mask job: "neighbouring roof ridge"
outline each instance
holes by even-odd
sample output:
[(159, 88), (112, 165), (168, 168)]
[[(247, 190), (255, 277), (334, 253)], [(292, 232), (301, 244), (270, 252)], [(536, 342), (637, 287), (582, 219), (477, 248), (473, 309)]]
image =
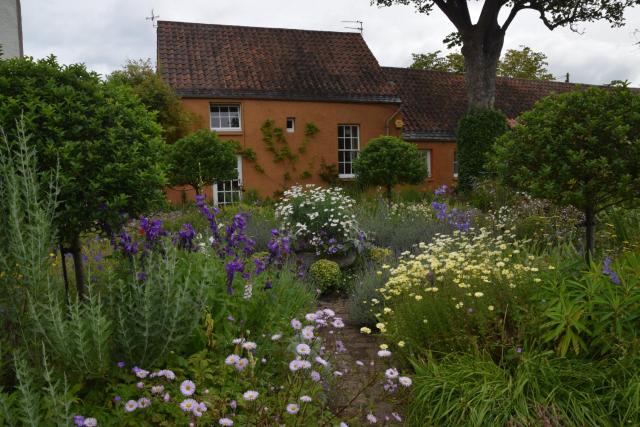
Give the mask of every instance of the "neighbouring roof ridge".
[(361, 33), (352, 31), (321, 30), (280, 27), (276, 27), (254, 26), (250, 25), (228, 24), (207, 23), (167, 20), (157, 20), (158, 25), (165, 24), (191, 25), (214, 26), (221, 27), (254, 29), (263, 30), (291, 31), (302, 32), (326, 33), (343, 34), (349, 34), (363, 38)]

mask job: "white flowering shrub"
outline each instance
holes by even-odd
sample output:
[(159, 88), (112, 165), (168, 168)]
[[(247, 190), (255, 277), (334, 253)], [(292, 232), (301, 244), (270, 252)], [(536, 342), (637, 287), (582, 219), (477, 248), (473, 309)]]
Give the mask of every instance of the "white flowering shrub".
[(352, 249), (362, 250), (364, 242), (364, 233), (360, 230), (353, 211), (355, 200), (344, 194), (341, 188), (325, 188), (310, 184), (305, 186), (295, 186), (284, 192), (282, 200), (276, 205), (276, 217), (281, 223), (282, 228), (286, 229), (295, 239), (298, 249), (311, 248), (318, 254), (327, 254), (331, 255), (347, 252)]

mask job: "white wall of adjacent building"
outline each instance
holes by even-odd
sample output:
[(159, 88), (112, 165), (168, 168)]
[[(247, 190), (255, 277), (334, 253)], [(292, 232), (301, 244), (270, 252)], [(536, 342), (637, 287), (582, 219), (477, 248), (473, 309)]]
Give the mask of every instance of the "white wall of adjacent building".
[(23, 56), (21, 19), (20, 4), (20, 0), (0, 0), (0, 43), (2, 51), (2, 58), (7, 58), (18, 57)]

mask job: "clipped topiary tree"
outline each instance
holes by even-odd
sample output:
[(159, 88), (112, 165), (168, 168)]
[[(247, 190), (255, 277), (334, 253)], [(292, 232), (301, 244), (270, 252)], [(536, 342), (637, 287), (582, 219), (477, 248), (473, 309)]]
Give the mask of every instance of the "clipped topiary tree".
[(537, 103), (532, 110), (521, 115), (515, 127), (496, 142), (492, 163), (500, 177), (506, 184), (540, 198), (547, 199), (562, 205), (572, 205), (584, 212), (586, 232), (585, 241), (585, 255), (588, 263), (595, 246), (594, 233), (597, 213), (611, 206), (640, 199), (640, 96), (622, 85), (608, 89), (592, 88), (547, 97)]
[(163, 150), (160, 126), (130, 89), (119, 85), (106, 85), (97, 74), (89, 71), (81, 64), (62, 66), (52, 57), (36, 61), (31, 58), (0, 60), (0, 126), (11, 140), (18, 140), (16, 124), (20, 119), (29, 144), (36, 149), (38, 170), (44, 173), (58, 170), (59, 200), (55, 224), (62, 251), (73, 255), (77, 290), (81, 298), (85, 283), (81, 251), (80, 234), (89, 231), (113, 232), (128, 217), (137, 216), (164, 199), (162, 191), (165, 184)]
[(471, 110), (460, 120), (457, 131), (458, 185), (458, 189), (463, 192), (471, 190), (475, 181), (486, 174), (485, 166), (487, 159), (487, 155), (491, 150), (496, 138), (502, 135), (508, 130), (507, 119), (503, 113), (497, 110), (476, 108)]
[(201, 194), (203, 187), (218, 181), (233, 179), (237, 177), (237, 163), (236, 154), (238, 145), (234, 142), (221, 140), (216, 133), (206, 129), (202, 129), (179, 140), (169, 147), (170, 155), (169, 177), (171, 185), (191, 185), (197, 194)]
[(428, 174), (427, 165), (415, 145), (393, 136), (381, 136), (371, 140), (359, 155), (354, 164), (354, 168), (359, 183), (363, 186), (383, 186), (386, 190), (387, 200), (391, 200), (393, 186), (400, 184), (418, 184), (424, 181)]

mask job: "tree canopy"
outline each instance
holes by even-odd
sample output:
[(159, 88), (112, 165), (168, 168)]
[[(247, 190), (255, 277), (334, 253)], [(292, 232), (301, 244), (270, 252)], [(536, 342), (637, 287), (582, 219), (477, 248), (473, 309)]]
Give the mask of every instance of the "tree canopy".
[[(430, 14), (437, 7), (456, 28), (455, 36), (447, 38), (462, 47), (467, 71), (466, 76), (468, 84), (469, 105), (473, 107), (489, 108), (493, 106), (495, 99), (495, 80), (506, 32), (520, 13), (527, 10), (537, 12), (540, 20), (550, 30), (560, 27), (568, 27), (575, 30), (577, 24), (603, 20), (616, 27), (626, 24), (624, 14), (626, 9), (640, 4), (640, 0), (583, 0), (577, 1), (553, 0), (371, 0), (371, 3), (380, 6), (413, 5), (419, 13)], [(474, 23), (469, 7), (476, 3), (483, 3), (478, 18)]]
[(595, 215), (610, 206), (640, 199), (640, 96), (622, 85), (608, 89), (598, 88), (583, 89), (559, 95), (552, 95), (538, 102), (531, 111), (521, 114), (515, 127), (497, 141), (492, 164), (506, 184), (535, 196), (553, 201), (562, 205), (572, 205), (584, 212), (586, 220), (586, 255), (594, 250)]
[(233, 179), (237, 177), (237, 161), (236, 157), (237, 143), (230, 141), (222, 141), (215, 132), (206, 129), (202, 129), (175, 142), (170, 148), (170, 157), (169, 178), (172, 185), (190, 185), (195, 189), (196, 194), (200, 194), (203, 186), (212, 184), (217, 181)]
[(364, 186), (384, 186), (387, 192), (387, 196), (390, 200), (392, 187), (399, 184), (420, 184), (427, 176), (428, 172), (426, 163), (415, 145), (393, 136), (381, 136), (371, 140), (360, 153), (354, 164), (354, 168), (359, 183)]
[(57, 170), (60, 189), (56, 226), (60, 240), (74, 256), (79, 292), (83, 284), (79, 236), (89, 230), (113, 231), (123, 223), (127, 216), (137, 216), (164, 198), (162, 191), (165, 183), (163, 154), (164, 150), (160, 127), (130, 88), (119, 85), (106, 85), (96, 73), (88, 71), (83, 64), (60, 65), (54, 56), (36, 61), (31, 58), (0, 60), (0, 126), (10, 140), (18, 140), (16, 122), (21, 122), (31, 145), (36, 148), (38, 169), (44, 173)]
[[(506, 51), (504, 57), (498, 62), (497, 73), (498, 76), (536, 80), (553, 80), (554, 76), (547, 71), (547, 56), (543, 53), (534, 51), (530, 48), (522, 45), (520, 49), (510, 49)], [(413, 62), (410, 68), (419, 69), (424, 69), (457, 73), (463, 73), (466, 71), (464, 57), (460, 52), (450, 52), (445, 56), (441, 56), (441, 51), (437, 50), (426, 54), (412, 54)]]
[(108, 76), (107, 81), (111, 84), (119, 84), (131, 87), (144, 105), (151, 111), (157, 113), (157, 120), (163, 129), (163, 136), (166, 142), (172, 143), (189, 133), (194, 117), (183, 108), (180, 98), (171, 87), (160, 78), (151, 66), (150, 60), (140, 60), (129, 60), (122, 70), (115, 71)]

